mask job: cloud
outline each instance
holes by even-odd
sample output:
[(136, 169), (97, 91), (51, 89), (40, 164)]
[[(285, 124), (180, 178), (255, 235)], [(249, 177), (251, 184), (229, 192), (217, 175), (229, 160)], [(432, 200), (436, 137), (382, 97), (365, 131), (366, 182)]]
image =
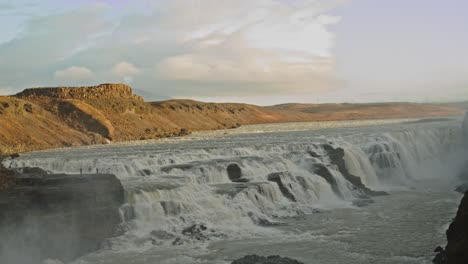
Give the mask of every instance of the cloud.
[(68, 68), (63, 70), (56, 71), (54, 75), (55, 79), (68, 84), (70, 83), (73, 84), (77, 84), (85, 82), (91, 81), (95, 78), (95, 74), (90, 70), (88, 68), (75, 66), (72, 66)]
[(132, 77), (137, 75), (140, 74), (141, 71), (134, 65), (130, 63), (124, 61), (117, 64), (111, 69), (112, 74), (124, 78), (132, 78)]
[[(135, 88), (172, 96), (206, 96), (231, 94), (256, 95), (266, 93), (278, 94), (311, 93), (336, 88), (335, 59), (332, 51), (335, 41), (330, 25), (339, 22), (339, 17), (327, 15), (342, 1), (300, 0), (262, 0), (258, 1), (236, 0), (216, 1), (163, 0), (155, 2), (136, 0), (121, 5), (107, 4), (98, 7), (89, 4), (63, 11), (34, 16), (25, 22), (24, 30), (13, 39), (0, 45), (0, 77), (8, 86), (18, 87), (32, 85), (60, 85), (64, 82), (131, 82)], [(89, 69), (69, 65), (86, 65)], [(63, 69), (50, 76), (56, 69)]]
[(175, 4), (173, 8), (184, 18), (173, 23), (179, 28), (186, 30), (181, 42), (186, 48), (185, 53), (167, 57), (159, 62), (156, 67), (156, 77), (168, 80), (208, 84), (213, 83), (219, 93), (238, 92), (231, 89), (221, 91), (220, 83), (241, 86), (247, 83), (257, 85), (257, 90), (251, 90), (252, 93), (269, 91), (277, 93), (313, 92), (333, 88), (336, 83), (334, 75), (335, 65), (331, 50), (334, 43), (334, 35), (328, 30), (328, 26), (338, 22), (339, 18), (322, 14), (328, 7), (320, 6), (317, 1), (300, 1), (293, 5), (278, 1), (263, 1), (253, 4), (247, 1), (223, 2), (207, 0), (203, 2), (206, 6), (191, 6), (186, 9)]
[(134, 65), (130, 63), (123, 61), (113, 66), (111, 70), (112, 74), (119, 77), (123, 79), (126, 84), (131, 84), (133, 81), (134, 77), (140, 74), (141, 70)]

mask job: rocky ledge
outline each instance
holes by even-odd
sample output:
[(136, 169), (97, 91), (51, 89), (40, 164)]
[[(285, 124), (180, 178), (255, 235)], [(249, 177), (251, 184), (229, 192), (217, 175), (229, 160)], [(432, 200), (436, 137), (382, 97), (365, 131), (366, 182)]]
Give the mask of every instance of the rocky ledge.
[(124, 201), (124, 191), (120, 182), (114, 175), (106, 174), (78, 175), (56, 174), (50, 174), (38, 168), (26, 168), (16, 174), (15, 185), (0, 192), (0, 263), (7, 264), (15, 264), (19, 263), (30, 264), (40, 263), (47, 258), (60, 260), (66, 262), (87, 253), (97, 250), (106, 239), (117, 234), (121, 222), (119, 210)]
[(123, 84), (101, 84), (96, 86), (82, 87), (62, 87), (40, 88), (36, 88), (26, 89), (20, 93), (17, 94), (16, 97), (23, 98), (44, 96), (52, 98), (61, 99), (110, 99), (114, 98), (127, 99), (132, 99), (137, 100), (143, 102), (143, 98), (134, 94), (131, 87), (127, 85)]

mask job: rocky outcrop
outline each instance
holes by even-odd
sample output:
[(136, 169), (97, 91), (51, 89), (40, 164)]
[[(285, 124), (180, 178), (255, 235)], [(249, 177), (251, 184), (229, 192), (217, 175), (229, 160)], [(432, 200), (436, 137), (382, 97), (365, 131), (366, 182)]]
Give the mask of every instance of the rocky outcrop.
[(276, 256), (272, 256), (264, 257), (256, 255), (249, 255), (242, 258), (236, 260), (231, 263), (234, 264), (305, 264), (296, 260), (285, 257)]
[(62, 87), (40, 88), (36, 88), (26, 89), (22, 92), (15, 95), (20, 98), (42, 97), (46, 97), (58, 99), (81, 99), (79, 100), (88, 99), (114, 99), (118, 98), (125, 99), (130, 99), (139, 101), (143, 101), (143, 98), (134, 94), (130, 86), (123, 84), (101, 84), (96, 86), (82, 87)]
[(334, 177), (326, 166), (322, 164), (319, 163), (314, 165), (314, 173), (320, 176), (326, 180), (330, 185), (333, 192), (340, 197), (342, 197), (343, 196), (340, 191), (338, 187), (336, 179)]
[(345, 179), (350, 183), (351, 183), (357, 193), (366, 196), (376, 196), (387, 195), (387, 193), (382, 191), (374, 191), (365, 186), (362, 182), (360, 177), (351, 174), (346, 167), (344, 158), (345, 152), (344, 154), (344, 149), (340, 148), (334, 148), (328, 144), (322, 145), (323, 149), (327, 152), (327, 154), (330, 159), (332, 164), (336, 165), (338, 169)]
[(450, 226), (446, 233), (448, 242), (445, 249), (438, 247), (435, 252), (439, 252), (432, 263), (439, 264), (464, 264), (468, 263), (468, 192), (466, 192), (459, 206), (457, 214), (454, 220)]
[(249, 180), (245, 178), (242, 177), (242, 171), (238, 164), (233, 163), (229, 165), (228, 165), (227, 169), (228, 177), (232, 182), (242, 183), (243, 182), (249, 182)]
[(11, 264), (23, 263), (28, 264), (38, 263), (47, 258), (69, 261), (86, 253), (97, 250), (103, 241), (117, 234), (121, 222), (119, 208), (124, 202), (124, 192), (120, 181), (113, 175), (105, 174), (83, 175), (49, 174), (36, 168), (31, 168), (18, 172), (15, 181), (15, 186), (0, 192), (0, 246), (0, 263)]
[(268, 181), (275, 182), (278, 186), (280, 190), (284, 197), (285, 197), (291, 201), (295, 202), (297, 201), (294, 195), (288, 189), (283, 181), (282, 177), (284, 173), (282, 172), (275, 172), (277, 173), (272, 173), (267, 176)]

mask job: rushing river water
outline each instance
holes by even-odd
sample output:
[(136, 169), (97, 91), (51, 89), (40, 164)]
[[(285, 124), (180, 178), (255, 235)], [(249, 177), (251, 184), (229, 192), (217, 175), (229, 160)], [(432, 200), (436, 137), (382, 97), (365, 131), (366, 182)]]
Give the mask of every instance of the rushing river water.
[[(452, 191), (457, 182), (456, 174), (467, 154), (462, 147), (461, 119), (418, 122), (406, 120), (327, 122), (248, 126), (235, 130), (197, 133), (188, 138), (78, 148), (30, 153), (12, 161), (11, 166), (37, 166), (53, 172), (76, 173), (81, 170), (93, 172), (97, 169), (117, 175), (124, 185), (127, 203), (122, 209), (122, 218), (125, 223), (126, 233), (109, 240), (101, 250), (79, 259), (74, 263), (225, 263), (248, 254), (272, 255), (277, 254), (294, 258), (306, 263), (430, 263), (433, 248), (445, 242), (444, 232), (455, 212), (461, 196)], [(364, 191), (356, 187), (339, 167), (336, 156), (340, 149), (344, 150), (343, 160), (349, 173), (359, 177), (362, 183), (373, 190), (390, 192), (388, 196), (371, 197)], [(183, 230), (195, 224), (201, 225), (201, 232), (191, 236), (183, 235)], [(241, 180), (232, 178), (228, 168), (233, 165)]]

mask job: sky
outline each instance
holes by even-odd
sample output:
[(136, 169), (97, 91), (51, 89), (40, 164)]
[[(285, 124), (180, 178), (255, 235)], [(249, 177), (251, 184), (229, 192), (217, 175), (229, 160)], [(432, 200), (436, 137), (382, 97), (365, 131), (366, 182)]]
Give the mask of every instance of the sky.
[(315, 103), (321, 102), (434, 101), (453, 101), (468, 100), (468, 32), (465, 28), (468, 23), (468, 1), (462, 0), (203, 0), (20, 0), (12, 1), (0, 0), (0, 94), (12, 94), (29, 87), (69, 86), (92, 85), (111, 82), (126, 83), (150, 99), (183, 98), (221, 102), (243, 102), (267, 105), (290, 102)]

